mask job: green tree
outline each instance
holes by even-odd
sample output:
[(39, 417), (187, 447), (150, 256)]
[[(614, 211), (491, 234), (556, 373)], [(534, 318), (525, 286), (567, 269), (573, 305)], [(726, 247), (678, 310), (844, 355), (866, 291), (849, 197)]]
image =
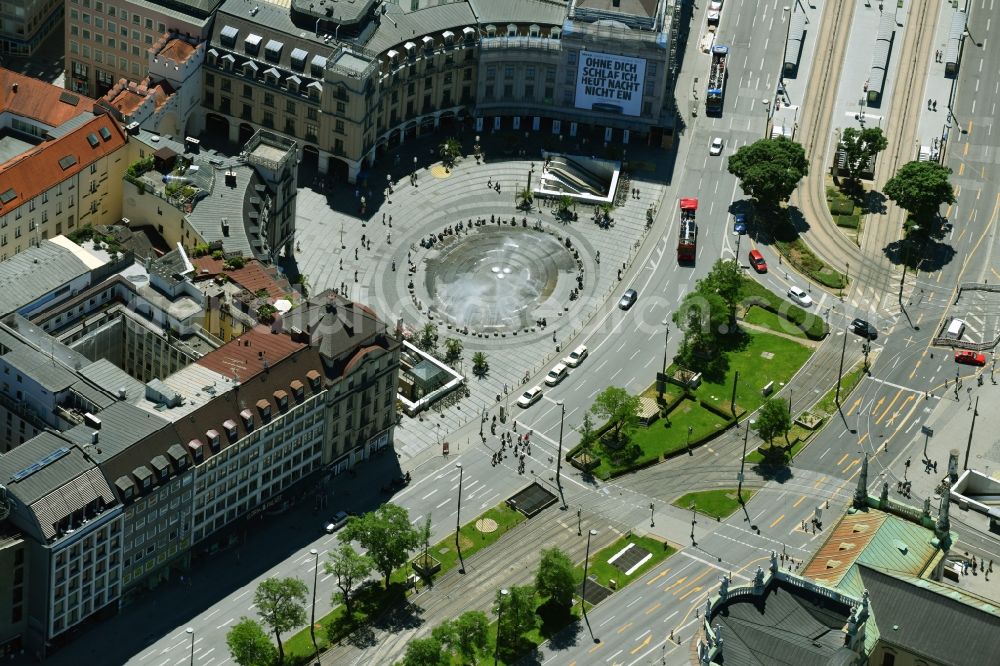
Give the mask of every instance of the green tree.
[(461, 156), (461, 144), (456, 137), (450, 137), (443, 142), (439, 147), (439, 153), (443, 162), (448, 166), (452, 166), (457, 158)]
[(464, 348), (462, 341), (453, 337), (445, 338), (444, 344), (445, 350), (445, 360), (449, 363), (454, 363), (460, 359)]
[(277, 650), (270, 640), (262, 625), (257, 621), (244, 616), (226, 633), (226, 641), (233, 659), (239, 666), (270, 666), (274, 661), (277, 655)]
[(786, 435), (791, 426), (791, 421), (788, 402), (782, 398), (770, 397), (763, 404), (759, 410), (753, 428), (756, 433), (770, 445), (775, 437), (779, 435)]
[(340, 592), (333, 595), (333, 601), (335, 605), (338, 599), (343, 602), (348, 619), (353, 617), (353, 599), (352, 592), (357, 585), (365, 580), (371, 573), (374, 567), (372, 559), (366, 555), (358, 553), (349, 543), (341, 543), (337, 549), (329, 553), (329, 561), (324, 563), (325, 574), (336, 576), (336, 585)]
[(880, 127), (870, 127), (859, 130), (852, 127), (844, 129), (841, 138), (841, 147), (845, 154), (845, 164), (842, 170), (848, 179), (856, 181), (860, 180), (861, 174), (872, 159), (880, 152), (884, 151), (887, 146), (887, 140)]
[(432, 518), (429, 513), (419, 532), (420, 544), (423, 549), (423, 560), (426, 567), (428, 553), (431, 537)]
[(481, 377), (486, 375), (489, 371), (489, 365), (487, 357), (485, 353), (481, 351), (476, 351), (472, 357), (473, 363), (473, 373), (477, 376)]
[(498, 635), (497, 644), (499, 649), (506, 653), (514, 652), (520, 644), (524, 634), (536, 628), (539, 623), (539, 618), (536, 612), (535, 603), (535, 590), (531, 585), (526, 586), (512, 586), (505, 596), (499, 589), (495, 599), (494, 614), (498, 614)]
[(951, 204), (955, 202), (954, 190), (948, 178), (952, 172), (950, 168), (931, 161), (911, 161), (904, 165), (886, 183), (883, 191), (886, 196), (908, 212), (919, 222), (929, 221), (936, 217), (942, 204)]
[(680, 306), (672, 315), (672, 320), (683, 334), (683, 338), (676, 359), (680, 364), (689, 369), (704, 371), (710, 366), (714, 359), (721, 357), (718, 347), (720, 338), (729, 333), (731, 320), (729, 307), (720, 294), (706, 291), (690, 292), (685, 296)]
[(744, 194), (750, 196), (763, 208), (769, 210), (776, 209), (780, 203), (788, 200), (800, 180), (808, 174), (808, 163), (802, 146), (784, 137), (770, 139), (761, 139), (753, 143), (741, 147), (728, 158), (728, 171), (738, 178)]
[(305, 624), (307, 620), (305, 605), (307, 597), (307, 588), (304, 582), (294, 577), (285, 578), (269, 578), (258, 584), (254, 597), (254, 604), (262, 621), (274, 634), (277, 641), (279, 662), (282, 663), (284, 655), (281, 634)]
[(567, 609), (571, 608), (573, 603), (573, 597), (576, 584), (573, 563), (564, 552), (557, 548), (542, 550), (542, 556), (536, 573), (535, 582), (536, 589), (541, 595), (546, 596), (557, 606)]
[(418, 337), (418, 346), (425, 351), (432, 352), (436, 347), (438, 334), (436, 326), (432, 323), (428, 322), (420, 330)]
[(740, 301), (741, 291), (745, 278), (737, 260), (730, 260), (718, 259), (709, 273), (698, 281), (696, 289), (703, 294), (716, 294), (725, 302), (730, 322), (734, 322), (736, 317), (736, 311)]
[(582, 451), (592, 454), (592, 450), (597, 436), (595, 431), (593, 419), (589, 411), (584, 411), (582, 421), (578, 429), (580, 436), (580, 443)]
[(408, 642), (406, 651), (402, 660), (398, 662), (398, 666), (446, 666), (450, 661), (444, 651), (441, 641), (433, 637), (418, 639), (412, 639)]
[(380, 506), (376, 511), (367, 513), (359, 517), (352, 517), (340, 533), (340, 540), (344, 543), (356, 541), (367, 551), (367, 555), (372, 559), (376, 570), (383, 574), (386, 589), (389, 584), (389, 577), (394, 569), (406, 562), (410, 551), (416, 548), (420, 542), (419, 532), (411, 525), (407, 510), (390, 502)]
[(624, 388), (610, 386), (597, 395), (590, 410), (594, 415), (607, 420), (612, 430), (612, 436), (617, 441), (621, 441), (623, 435), (635, 428), (638, 422), (638, 415), (640, 403), (639, 397), (628, 393)]
[(533, 192), (528, 188), (526, 187), (519, 190), (516, 194), (516, 199), (519, 203), (519, 207), (526, 208), (530, 208), (533, 201)]
[(456, 652), (465, 663), (473, 663), (480, 652), (484, 650), (488, 644), (489, 621), (486, 615), (480, 611), (471, 610), (464, 613), (452, 621), (447, 623), (439, 639), (452, 651)]

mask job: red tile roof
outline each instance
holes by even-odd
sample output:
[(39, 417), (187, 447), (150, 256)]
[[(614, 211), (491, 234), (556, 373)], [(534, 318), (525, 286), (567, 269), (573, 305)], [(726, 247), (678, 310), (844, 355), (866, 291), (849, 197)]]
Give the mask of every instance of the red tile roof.
[(196, 50), (196, 47), (181, 39), (176, 38), (169, 41), (167, 45), (155, 55), (172, 60), (180, 64), (185, 62)]
[(197, 363), (226, 376), (244, 383), (264, 370), (264, 361), (271, 367), (307, 345), (301, 343), (293, 342), (287, 334), (273, 334), (268, 326), (260, 326), (248, 331), (239, 337), (200, 358)]
[(92, 113), (96, 101), (75, 93), (71, 93), (60, 87), (4, 69), (0, 67), (0, 113), (9, 112), (15, 115), (33, 119), (51, 127), (55, 127), (82, 113)]
[(110, 104), (120, 112), (124, 116), (132, 115), (141, 105), (145, 101), (145, 96), (137, 93), (131, 90), (125, 89), (120, 92), (114, 99), (110, 100)]
[(221, 273), (225, 272), (230, 278), (233, 283), (253, 293), (262, 288), (267, 290), (268, 297), (276, 299), (290, 297), (292, 290), (282, 288), (267, 270), (257, 260), (248, 260), (242, 268), (233, 270), (225, 270), (223, 259), (215, 259), (208, 255), (192, 258), (192, 262), (195, 267), (195, 280), (210, 279)]
[(123, 147), (127, 141), (127, 136), (116, 120), (102, 113), (61, 138), (45, 142), (25, 153), (0, 165), (0, 196), (10, 190), (14, 190), (14, 197), (5, 203), (0, 202), (0, 214), (6, 214), (79, 172), (95, 161)]

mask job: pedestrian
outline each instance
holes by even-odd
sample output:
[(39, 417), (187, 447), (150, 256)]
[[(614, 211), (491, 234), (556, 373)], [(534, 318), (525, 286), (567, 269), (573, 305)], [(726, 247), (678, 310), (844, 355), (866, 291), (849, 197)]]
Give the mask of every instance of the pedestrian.
[(392, 271), (395, 272), (396, 270), (396, 263), (394, 259), (392, 262)]
[(387, 213), (383, 212), (382, 217), (382, 222), (384, 226), (386, 222), (386, 214)]
[(489, 177), (487, 185), (489, 189), (493, 187), (492, 181), (492, 177)]
[(342, 270), (343, 270), (343, 261), (342, 256), (339, 261), (339, 269)]
[(356, 269), (354, 272), (354, 281), (357, 282), (358, 282), (358, 272)]
[(358, 260), (358, 248), (355, 248), (355, 260)]

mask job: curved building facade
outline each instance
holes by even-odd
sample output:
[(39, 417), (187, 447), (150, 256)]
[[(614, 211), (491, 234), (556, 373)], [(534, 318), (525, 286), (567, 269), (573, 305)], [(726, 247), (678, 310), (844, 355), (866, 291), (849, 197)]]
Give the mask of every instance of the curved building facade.
[(421, 134), (449, 125), (458, 137), (496, 131), (547, 133), (560, 141), (663, 144), (671, 141), (675, 114), (672, 97), (676, 58), (677, 0), (469, 0), (426, 6), (415, 0), (408, 7), (371, 0), (352, 2), (294, 0), (288, 5), (226, 0), (217, 11), (205, 64), (202, 108), (192, 131), (208, 130), (242, 143), (259, 128), (285, 134), (302, 145), (302, 159), (320, 173), (352, 182), (387, 152)]

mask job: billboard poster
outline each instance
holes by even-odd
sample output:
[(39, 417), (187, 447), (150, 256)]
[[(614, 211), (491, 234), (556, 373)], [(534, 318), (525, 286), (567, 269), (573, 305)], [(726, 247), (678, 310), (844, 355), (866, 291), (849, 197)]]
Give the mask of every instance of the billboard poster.
[(579, 55), (575, 108), (603, 111), (616, 111), (628, 116), (639, 116), (641, 112), (646, 59), (586, 51), (581, 51)]

